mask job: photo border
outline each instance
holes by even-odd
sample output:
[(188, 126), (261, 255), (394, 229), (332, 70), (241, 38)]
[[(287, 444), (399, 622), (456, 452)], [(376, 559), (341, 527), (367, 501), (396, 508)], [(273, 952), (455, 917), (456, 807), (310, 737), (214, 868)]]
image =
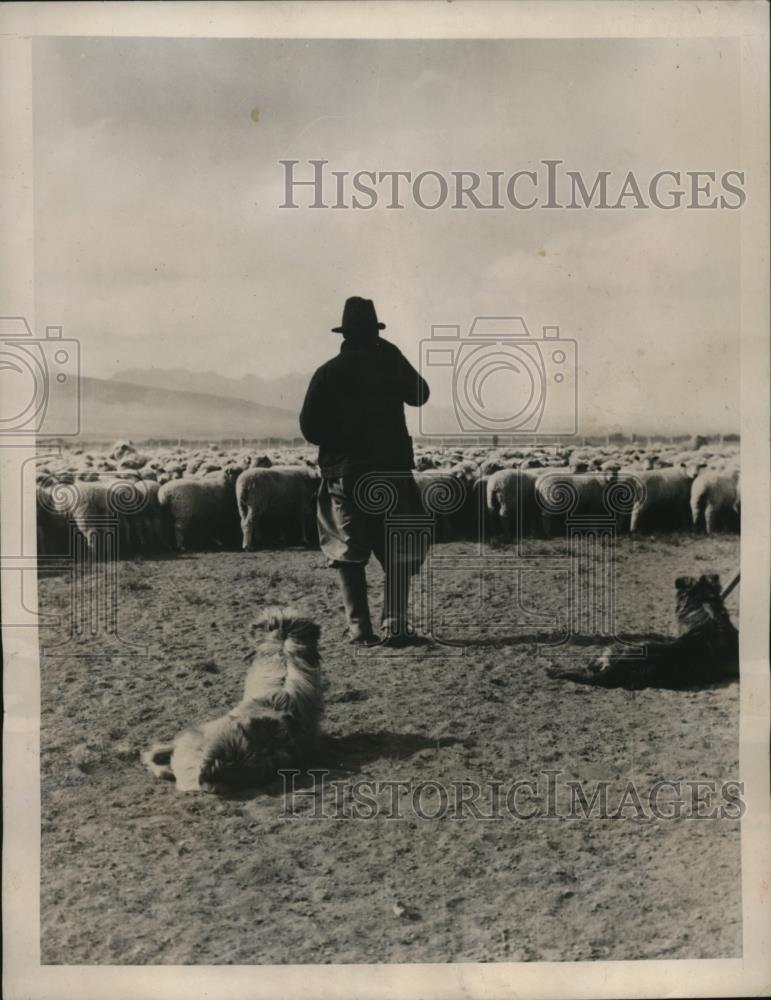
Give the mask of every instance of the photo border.
[[(40, 820), (39, 755), (40, 681), (37, 628), (3, 628), (5, 672), (3, 901), (4, 921), (4, 988), (8, 998), (91, 997), (265, 997), (437, 997), (542, 997), (723, 996), (762, 995), (771, 989), (771, 812), (769, 808), (769, 466), (769, 393), (768, 10), (764, 2), (637, 3), (560, 1), (454, 3), (55, 3), (5, 4), (0, 12), (0, 98), (3, 136), (14, 135), (2, 163), (2, 240), (0, 244), (0, 303), (4, 315), (24, 315), (34, 330), (34, 220), (32, 208), (32, 39), (43, 35), (262, 38), (678, 38), (731, 37), (740, 39), (742, 104), (740, 161), (747, 177), (748, 208), (741, 214), (741, 455), (742, 460), (740, 770), (748, 810), (741, 823), (743, 946), (742, 959), (669, 961), (388, 965), (218, 966), (40, 966)], [(0, 449), (0, 544), (5, 555), (16, 552), (19, 516), (13, 505), (16, 463), (35, 454), (29, 442), (7, 442)], [(15, 575), (2, 569), (2, 608), (6, 613), (14, 600)], [(33, 504), (25, 504), (25, 535), (35, 537)]]

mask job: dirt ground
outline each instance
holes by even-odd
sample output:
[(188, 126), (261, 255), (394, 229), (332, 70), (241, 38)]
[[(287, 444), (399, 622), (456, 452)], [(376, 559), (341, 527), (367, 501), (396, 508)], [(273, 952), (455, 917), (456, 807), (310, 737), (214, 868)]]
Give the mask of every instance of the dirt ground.
[[(555, 616), (565, 604), (568, 577), (559, 542), (531, 542), (522, 574), (492, 560), (481, 584), (470, 542), (436, 547), (434, 634), (466, 645), (354, 654), (345, 641), (336, 578), (317, 551), (222, 552), (120, 563), (118, 621), (123, 640), (146, 644), (148, 653), (86, 659), (73, 655), (42, 658), (42, 961), (66, 964), (472, 962), (736, 957), (741, 954), (739, 821), (731, 817), (698, 819), (688, 790), (679, 820), (641, 815), (634, 805), (612, 818), (629, 780), (645, 804), (656, 780), (721, 782), (738, 777), (739, 684), (689, 691), (595, 689), (549, 679), (544, 668), (558, 658), (538, 645), (555, 640)], [(325, 788), (302, 775), (293, 801), (280, 784), (242, 800), (176, 793), (174, 785), (156, 780), (139, 763), (140, 750), (198, 720), (218, 715), (240, 698), (249, 621), (265, 603), (295, 604), (321, 623), (327, 701), (324, 742), (318, 765), (328, 770)], [(726, 584), (739, 565), (737, 536), (620, 538), (614, 559), (617, 629), (633, 639), (674, 631), (674, 577), (718, 571)], [(611, 814), (567, 817), (569, 781), (583, 781), (587, 795), (607, 780)], [(66, 577), (53, 575), (40, 580), (41, 610), (66, 615), (72, 594)], [(488, 818), (494, 781), (506, 790), (523, 779), (538, 786), (517, 799), (519, 817), (502, 808), (499, 819)], [(373, 792), (378, 809), (350, 819), (352, 787), (364, 781), (406, 783), (399, 793), (382, 784)], [(481, 785), (480, 813), (450, 807), (462, 778)], [(414, 785), (441, 782), (450, 798), (427, 792), (415, 809)], [(370, 569), (372, 607), (380, 605), (383, 576), (374, 564)], [(569, 648), (575, 656), (596, 652), (604, 640), (596, 635)], [(40, 631), (45, 646), (62, 637), (52, 628)], [(737, 625), (737, 591), (727, 602)], [(556, 789), (555, 809), (549, 809), (548, 782)], [(525, 818), (540, 801), (542, 814)]]

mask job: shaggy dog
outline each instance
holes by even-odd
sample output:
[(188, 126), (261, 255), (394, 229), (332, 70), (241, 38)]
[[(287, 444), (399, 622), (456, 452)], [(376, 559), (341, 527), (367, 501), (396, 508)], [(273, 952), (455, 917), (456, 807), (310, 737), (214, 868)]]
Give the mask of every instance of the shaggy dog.
[(737, 678), (739, 674), (739, 636), (724, 606), (719, 577), (715, 574), (698, 577), (681, 577), (676, 580), (676, 610), (679, 634), (677, 638), (647, 644), (645, 658), (637, 660), (614, 653), (612, 647), (607, 647), (600, 656), (587, 667), (551, 667), (547, 671), (551, 677), (599, 686), (635, 689), (647, 687), (684, 688)]
[(313, 622), (300, 616), (292, 609), (268, 608), (251, 628), (256, 649), (246, 676), (242, 701), (226, 715), (183, 731), (170, 743), (154, 745), (142, 755), (142, 761), (159, 778), (175, 780), (179, 791), (237, 792), (271, 782), (279, 769), (303, 765), (316, 746), (323, 705), (318, 644), (321, 629)]

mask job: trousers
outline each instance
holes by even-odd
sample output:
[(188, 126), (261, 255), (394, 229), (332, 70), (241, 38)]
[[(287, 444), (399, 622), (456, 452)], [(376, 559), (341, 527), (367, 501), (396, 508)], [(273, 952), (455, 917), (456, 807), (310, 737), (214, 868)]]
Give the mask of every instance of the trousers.
[(341, 563), (355, 563), (366, 565), (372, 554), (385, 569), (387, 562), (408, 568), (411, 575), (418, 572), (427, 554), (425, 539), (418, 542), (410, 531), (398, 532), (399, 518), (424, 514), (417, 486), (411, 472), (385, 472), (322, 479), (317, 500), (317, 517), (321, 549), (332, 567)]

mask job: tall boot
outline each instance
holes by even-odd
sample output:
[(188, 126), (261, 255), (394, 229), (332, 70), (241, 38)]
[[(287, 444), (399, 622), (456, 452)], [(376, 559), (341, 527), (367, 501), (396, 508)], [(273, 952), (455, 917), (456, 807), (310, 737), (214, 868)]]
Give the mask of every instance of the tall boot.
[(374, 634), (372, 629), (367, 596), (367, 586), (365, 568), (361, 563), (338, 563), (338, 569), (349, 635), (352, 643), (359, 643), (366, 644), (368, 640), (374, 640)]

